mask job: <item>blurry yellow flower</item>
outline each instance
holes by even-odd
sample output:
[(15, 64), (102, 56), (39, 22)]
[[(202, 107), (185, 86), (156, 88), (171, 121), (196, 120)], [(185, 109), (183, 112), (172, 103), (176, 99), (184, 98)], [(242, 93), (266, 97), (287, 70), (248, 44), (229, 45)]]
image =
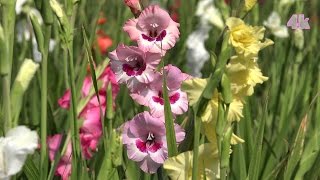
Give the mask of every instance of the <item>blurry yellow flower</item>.
[(201, 94), (205, 87), (207, 83), (208, 79), (194, 78), (192, 79), (190, 79), (183, 82), (182, 86), (182, 90), (187, 93), (188, 97), (189, 105), (191, 106), (195, 105), (201, 96)]
[(252, 9), (253, 7), (257, 2), (257, 0), (245, 0), (245, 10), (248, 11)]
[[(207, 180), (214, 180), (220, 178), (219, 159), (218, 155), (218, 151), (216, 143), (207, 143), (199, 146), (198, 171), (197, 179), (204, 179), (205, 176)], [(176, 180), (187, 180), (192, 179), (192, 171), (193, 151), (188, 151), (175, 156), (170, 158), (166, 160), (163, 167), (167, 172), (170, 178)]]
[(268, 80), (268, 77), (263, 76), (261, 70), (258, 66), (257, 62), (257, 58), (246, 58), (242, 56), (233, 56), (230, 61), (227, 65), (226, 68), (226, 72), (230, 80), (232, 93), (238, 96), (239, 97), (252, 95), (254, 91), (254, 88), (258, 83), (261, 84), (265, 81)]
[(273, 44), (273, 41), (267, 39), (263, 42), (260, 41), (263, 39), (264, 35), (265, 28), (263, 27), (256, 26), (256, 27), (246, 25), (242, 20), (238, 18), (231, 17), (227, 19), (226, 24), (228, 26), (230, 34), (229, 41), (235, 49), (238, 54), (242, 54), (245, 56), (255, 56), (258, 54), (259, 50), (263, 49), (263, 48)]
[[(195, 78), (184, 81), (182, 85), (182, 90), (187, 93), (189, 102), (191, 106), (195, 104), (199, 99), (201, 95), (202, 92), (207, 84), (208, 79)], [(212, 121), (216, 122), (218, 111), (218, 101), (219, 95), (217, 91), (215, 91), (212, 98), (209, 102), (204, 112), (200, 118), (201, 118), (202, 122), (208, 122)], [(241, 100), (235, 96), (229, 107), (228, 120), (229, 121), (239, 121), (243, 116), (242, 114), (243, 104)]]
[[(216, 125), (215, 121), (211, 121), (209, 122), (205, 122), (201, 123), (203, 124), (203, 129), (204, 133), (207, 138), (211, 143), (215, 143), (217, 142), (216, 131)], [(245, 142), (244, 140), (234, 134), (232, 134), (231, 141), (230, 143), (233, 145)]]

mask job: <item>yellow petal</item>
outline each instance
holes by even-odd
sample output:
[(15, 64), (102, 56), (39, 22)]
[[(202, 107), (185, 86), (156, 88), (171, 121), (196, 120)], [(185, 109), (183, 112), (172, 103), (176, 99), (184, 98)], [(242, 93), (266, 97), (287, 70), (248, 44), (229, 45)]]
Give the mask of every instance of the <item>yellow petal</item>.
[(244, 143), (245, 141), (239, 137), (234, 134), (232, 134), (231, 141), (232, 146), (233, 145), (241, 143)]
[(243, 103), (240, 99), (236, 98), (235, 97), (231, 103), (230, 103), (228, 115), (228, 121), (240, 121), (240, 120), (243, 116), (242, 112), (243, 110)]
[(238, 96), (239, 97), (245, 96), (249, 96), (253, 94), (253, 88), (257, 85), (255, 84), (260, 84), (269, 79), (263, 75), (261, 71), (261, 70), (258, 66), (257, 62), (257, 58), (249, 58), (242, 56), (233, 56), (228, 64), (227, 63), (226, 71), (231, 83), (231, 89), (233, 94)]
[[(198, 179), (204, 179), (204, 174), (205, 172), (206, 179), (211, 180), (219, 179), (220, 175), (218, 152), (216, 144), (208, 143), (199, 146), (199, 151), (198, 166), (199, 170), (197, 176), (198, 174)], [(182, 153), (174, 157), (172, 157), (166, 160), (163, 167), (167, 172), (168, 176), (172, 179), (187, 180), (192, 179), (192, 169), (193, 153), (192, 151), (189, 151)]]
[(228, 26), (229, 30), (229, 43), (233, 46), (237, 53), (245, 56), (248, 57), (256, 56), (260, 50), (268, 46), (273, 44), (274, 43), (270, 40), (266, 39), (268, 40), (263, 41), (264, 36), (265, 28), (261, 26), (254, 26), (256, 27), (250, 26), (245, 24), (241, 19), (233, 17), (231, 17), (226, 20), (226, 25)]
[(183, 82), (181, 88), (183, 89), (181, 90), (187, 93), (187, 94), (190, 106), (194, 105), (199, 99), (203, 90), (205, 87), (207, 83), (207, 79), (195, 78), (191, 79), (190, 79)]

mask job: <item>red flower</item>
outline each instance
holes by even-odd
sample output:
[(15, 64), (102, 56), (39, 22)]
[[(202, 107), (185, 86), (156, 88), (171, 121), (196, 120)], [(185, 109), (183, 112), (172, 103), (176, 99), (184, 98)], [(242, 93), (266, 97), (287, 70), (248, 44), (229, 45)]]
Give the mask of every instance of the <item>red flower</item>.
[(108, 47), (109, 49), (112, 45), (112, 39), (101, 30), (100, 29), (97, 33), (98, 37), (97, 38), (97, 43), (99, 47), (101, 54), (106, 54), (108, 50)]

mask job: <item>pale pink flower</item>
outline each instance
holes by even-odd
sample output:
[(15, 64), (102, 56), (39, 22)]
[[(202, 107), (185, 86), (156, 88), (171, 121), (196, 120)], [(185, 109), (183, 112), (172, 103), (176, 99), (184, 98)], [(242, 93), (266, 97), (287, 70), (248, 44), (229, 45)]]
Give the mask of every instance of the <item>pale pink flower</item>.
[[(139, 89), (130, 94), (133, 99), (140, 104), (149, 107), (152, 115), (156, 117), (164, 116), (164, 109), (163, 88), (162, 90), (163, 84), (163, 73), (158, 73), (152, 82), (144, 85), (140, 85)], [(171, 106), (171, 110), (174, 115), (178, 115), (182, 114), (188, 110), (188, 105), (187, 94), (181, 91), (180, 88), (182, 81), (186, 80), (190, 76), (181, 72), (179, 68), (171, 65), (165, 66), (165, 72), (167, 76), (167, 86), (170, 104)]]
[(142, 11), (139, 17), (135, 19), (129, 19), (125, 24), (123, 28), (129, 35), (132, 40), (137, 41), (139, 47), (144, 51), (148, 51), (156, 53), (161, 53), (163, 54), (174, 46), (178, 38), (180, 33), (178, 28), (179, 24), (173, 21), (167, 11), (163, 10), (157, 5), (151, 5)]
[[(62, 178), (62, 180), (68, 180), (71, 174), (71, 163), (72, 150), (71, 143), (68, 143), (66, 151), (61, 157), (56, 170), (55, 174), (61, 176)], [(49, 152), (49, 157), (52, 162), (55, 158), (56, 153), (59, 151), (60, 146), (62, 139), (62, 135), (60, 134), (56, 134), (56, 135), (49, 137), (48, 137), (47, 141)]]
[(155, 69), (159, 63), (161, 59), (161, 54), (157, 53), (144, 52), (137, 47), (131, 46), (127, 46), (120, 44), (113, 52), (109, 53), (110, 62), (111, 64), (111, 68), (115, 74), (116, 78), (119, 83), (126, 83), (129, 89), (133, 89), (136, 84), (143, 83), (148, 83), (152, 81), (155, 73)]
[(69, 109), (70, 105), (71, 92), (69, 88), (68, 90), (66, 90), (63, 96), (59, 99), (58, 98), (58, 103), (61, 108), (65, 109)]
[[(162, 165), (167, 158), (168, 154), (167, 150), (166, 133), (165, 126), (163, 118), (158, 118), (152, 117), (148, 112), (144, 112), (136, 115), (132, 120), (125, 123), (123, 127), (122, 138), (124, 142), (122, 143), (126, 145), (128, 158), (132, 160), (137, 162), (142, 170), (147, 173), (155, 173), (158, 168)], [(179, 125), (175, 124), (174, 129), (175, 127), (176, 141), (178, 144), (184, 140), (185, 134), (183, 130)]]

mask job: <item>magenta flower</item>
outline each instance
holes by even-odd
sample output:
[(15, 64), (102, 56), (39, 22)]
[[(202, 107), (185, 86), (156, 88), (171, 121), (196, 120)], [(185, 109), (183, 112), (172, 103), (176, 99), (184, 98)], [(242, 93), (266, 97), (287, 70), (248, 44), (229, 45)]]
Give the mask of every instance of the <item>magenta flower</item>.
[[(93, 154), (92, 153), (97, 151), (98, 144), (100, 139), (102, 135), (102, 125), (100, 117), (100, 106), (96, 106), (98, 107), (86, 108), (84, 112), (82, 112), (81, 116), (84, 120), (82, 125), (80, 129), (80, 140), (82, 151), (82, 153), (86, 159), (90, 159), (91, 158)], [(102, 113), (104, 113), (106, 107), (102, 107)]]
[[(98, 83), (101, 82), (102, 82), (102, 86), (101, 87), (99, 90), (99, 94), (105, 96), (106, 94), (106, 88), (109, 83), (111, 83), (112, 90), (112, 94), (113, 100), (114, 101), (120, 89), (120, 88), (117, 82), (115, 74), (114, 74), (110, 68), (111, 67), (106, 67), (103, 72), (99, 77), (98, 79)], [(70, 105), (71, 92), (70, 89), (67, 89), (63, 96), (59, 99), (58, 98), (58, 103), (61, 108), (65, 109), (69, 109)], [(86, 76), (83, 82), (82, 88), (81, 91), (82, 97), (84, 98), (88, 96), (91, 88), (93, 88), (93, 86), (91, 76)]]
[(144, 52), (137, 47), (131, 46), (127, 46), (120, 44), (117, 49), (108, 54), (111, 60), (111, 68), (115, 74), (116, 78), (119, 83), (126, 83), (129, 89), (134, 89), (134, 86), (140, 83), (148, 83), (152, 81), (155, 73), (155, 69), (159, 63), (161, 59), (161, 54), (157, 53)]
[[(71, 144), (70, 142), (67, 146), (67, 148), (66, 152), (62, 155), (57, 167), (55, 174), (61, 176), (62, 180), (68, 180), (70, 175), (71, 175), (71, 163), (72, 149)], [(49, 152), (49, 157), (52, 162), (55, 158), (55, 155), (59, 149), (61, 143), (62, 137), (62, 135), (60, 134), (56, 134), (56, 135), (49, 137), (48, 137), (47, 141)]]
[[(162, 87), (162, 77), (163, 79), (162, 73), (158, 73), (152, 82), (143, 86), (140, 86), (138, 90), (130, 94), (133, 99), (140, 104), (146, 106), (150, 107), (150, 112), (152, 116), (159, 117), (164, 115), (164, 103)], [(190, 76), (181, 72), (179, 68), (171, 65), (165, 66), (165, 70), (167, 77), (167, 84), (168, 92), (171, 108), (173, 114), (178, 115), (182, 114), (188, 110), (188, 105), (187, 94), (181, 91), (180, 88), (182, 81), (186, 80)]]
[[(137, 162), (142, 170), (147, 173), (155, 173), (158, 168), (162, 165), (167, 158), (167, 151), (166, 132), (163, 118), (157, 118), (153, 117), (146, 111), (135, 116), (132, 120), (125, 123), (123, 127), (122, 137), (123, 139), (123, 144), (126, 144), (128, 158), (132, 160)], [(185, 134), (183, 130), (179, 125), (175, 124), (175, 128), (176, 140), (178, 144), (184, 140)]]
[[(115, 98), (118, 93), (120, 89), (118, 83), (117, 83), (115, 74), (112, 71), (109, 66), (107, 67), (106, 67), (102, 74), (97, 78), (98, 81), (96, 82), (102, 82), (102, 86), (99, 91), (99, 93), (103, 93), (106, 92), (106, 88), (109, 83), (111, 83), (113, 99), (115, 99)], [(93, 87), (91, 75), (86, 77), (85, 77), (82, 88), (82, 97), (84, 97), (88, 96), (89, 93), (91, 88)]]
[(69, 109), (70, 105), (70, 100), (71, 90), (69, 89), (67, 90), (66, 90), (63, 96), (59, 99), (58, 98), (58, 103), (61, 108), (65, 109)]
[(142, 11), (141, 15), (136, 19), (129, 19), (125, 24), (123, 28), (129, 35), (132, 40), (137, 41), (139, 47), (144, 51), (149, 51), (155, 53), (163, 53), (168, 50), (172, 48), (175, 44), (178, 38), (180, 33), (178, 28), (179, 24), (173, 21), (168, 13), (157, 5), (151, 5)]
[[(79, 116), (79, 118), (83, 120), (82, 127), (81, 125), (80, 132), (80, 140), (82, 151), (82, 153), (86, 159), (90, 159), (92, 157), (93, 153), (97, 151), (97, 147), (100, 139), (102, 135), (102, 127), (99, 102), (97, 96), (93, 96), (82, 111)], [(106, 98), (103, 94), (99, 94), (99, 97), (101, 105), (101, 115), (104, 116), (104, 114), (106, 107)]]

